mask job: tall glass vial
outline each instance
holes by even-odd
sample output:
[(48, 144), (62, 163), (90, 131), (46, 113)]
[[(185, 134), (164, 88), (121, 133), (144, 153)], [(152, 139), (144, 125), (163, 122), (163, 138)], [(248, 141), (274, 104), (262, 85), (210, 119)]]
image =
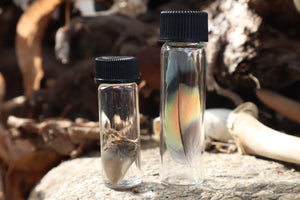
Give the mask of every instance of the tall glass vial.
[(161, 11), (160, 40), (167, 42), (162, 46), (161, 53), (161, 108), (160, 112), (161, 120), (161, 138), (160, 142), (161, 164), (160, 178), (163, 184), (172, 185), (195, 185), (200, 184), (203, 180), (202, 174), (203, 162), (201, 158), (204, 151), (204, 122), (205, 100), (205, 83), (206, 57), (204, 47), (201, 41), (208, 41), (208, 24), (207, 13), (196, 11)]
[(137, 82), (139, 78), (138, 62), (136, 58), (132, 57), (100, 57), (95, 59), (96, 65), (96, 76), (95, 81), (99, 84), (98, 91), (99, 113), (100, 136), (101, 148), (101, 154), (103, 177), (104, 184), (109, 187), (115, 189), (126, 189), (136, 186), (141, 183), (140, 154), (140, 143), (139, 110)]

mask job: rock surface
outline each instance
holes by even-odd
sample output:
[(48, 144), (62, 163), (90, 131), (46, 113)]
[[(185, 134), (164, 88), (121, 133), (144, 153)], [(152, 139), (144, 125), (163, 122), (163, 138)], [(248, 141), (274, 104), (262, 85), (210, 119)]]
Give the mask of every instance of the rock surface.
[(278, 199), (282, 200), (287, 199), (300, 199), (300, 166), (294, 165), (286, 165), (277, 162), (245, 155), (216, 153), (205, 153), (205, 179), (202, 185), (191, 187), (170, 187), (159, 184), (159, 164), (160, 158), (159, 153), (159, 149), (156, 147), (142, 150), (142, 169), (144, 173), (144, 182), (139, 186), (133, 189), (126, 191), (116, 191), (106, 187), (102, 184), (100, 156), (78, 158), (64, 162), (47, 173), (41, 181), (32, 191), (28, 200), (63, 200), (67, 199), (74, 200), (125, 199), (232, 199), (236, 200), (241, 199)]

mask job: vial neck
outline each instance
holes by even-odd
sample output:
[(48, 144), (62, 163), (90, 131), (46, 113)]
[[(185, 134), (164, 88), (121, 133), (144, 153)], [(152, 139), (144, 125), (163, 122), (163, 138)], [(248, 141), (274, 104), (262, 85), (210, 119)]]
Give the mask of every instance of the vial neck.
[(189, 47), (196, 47), (200, 48), (204, 46), (203, 45), (201, 42), (180, 42), (170, 41), (166, 43), (168, 44), (167, 45), (174, 47), (180, 47), (184, 48)]

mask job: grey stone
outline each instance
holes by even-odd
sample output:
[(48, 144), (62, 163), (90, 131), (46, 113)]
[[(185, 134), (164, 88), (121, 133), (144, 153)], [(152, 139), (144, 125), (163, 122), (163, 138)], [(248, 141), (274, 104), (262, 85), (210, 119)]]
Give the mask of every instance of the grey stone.
[(127, 191), (118, 191), (110, 189), (104, 186), (102, 182), (100, 156), (78, 158), (61, 163), (60, 165), (48, 172), (41, 181), (32, 191), (28, 200), (63, 200), (68, 199), (72, 200), (117, 199), (203, 199), (228, 199), (232, 200), (249, 199), (278, 199), (282, 200), (289, 199), (300, 199), (300, 177), (299, 166), (287, 166), (281, 163), (269, 160), (264, 160), (253, 156), (243, 155), (236, 153), (231, 154), (217, 153), (204, 153), (205, 165), (205, 179), (202, 185), (190, 187), (173, 187), (161, 185), (159, 179), (159, 170), (160, 162), (159, 149), (156, 147), (142, 150), (142, 166), (144, 181), (140, 186)]

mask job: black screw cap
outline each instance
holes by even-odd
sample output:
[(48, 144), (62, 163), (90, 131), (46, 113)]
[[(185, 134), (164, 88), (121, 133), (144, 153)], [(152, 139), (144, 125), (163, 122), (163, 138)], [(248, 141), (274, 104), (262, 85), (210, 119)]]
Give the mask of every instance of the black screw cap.
[(138, 59), (134, 57), (120, 56), (106, 56), (102, 57), (99, 57), (95, 59), (95, 63), (96, 71), (95, 81), (98, 83), (123, 83), (138, 82), (139, 80), (139, 76)]
[(160, 15), (160, 41), (187, 42), (193, 42), (208, 41), (208, 15), (206, 12), (196, 11), (162, 11)]

